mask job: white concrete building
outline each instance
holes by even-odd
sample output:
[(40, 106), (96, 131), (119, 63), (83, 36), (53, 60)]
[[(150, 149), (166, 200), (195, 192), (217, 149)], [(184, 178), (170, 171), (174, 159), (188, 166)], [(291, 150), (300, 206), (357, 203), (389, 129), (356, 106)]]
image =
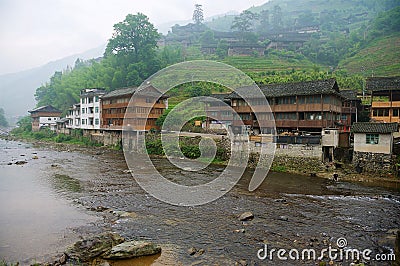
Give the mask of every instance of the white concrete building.
[(79, 129), (81, 124), (81, 118), (80, 114), (81, 110), (80, 108), (80, 104), (74, 104), (68, 111), (68, 115), (67, 113), (66, 117), (68, 120), (67, 128), (74, 129)]
[(396, 131), (397, 133), (399, 128), (398, 123), (365, 123), (354, 123), (352, 127), (352, 132), (354, 135), (354, 140), (353, 163), (355, 169), (358, 173), (365, 172), (370, 172), (382, 176), (386, 176), (394, 173), (395, 157), (392, 153), (393, 151), (393, 136)]
[(354, 152), (375, 153), (388, 154), (392, 154), (393, 142), (393, 133), (398, 131), (398, 123), (355, 123), (352, 128), (352, 131), (354, 135)]
[(105, 94), (107, 92), (103, 89), (91, 88), (93, 89), (85, 89), (81, 91), (80, 98), (80, 129), (100, 129), (101, 112), (100, 103), (100, 96)]

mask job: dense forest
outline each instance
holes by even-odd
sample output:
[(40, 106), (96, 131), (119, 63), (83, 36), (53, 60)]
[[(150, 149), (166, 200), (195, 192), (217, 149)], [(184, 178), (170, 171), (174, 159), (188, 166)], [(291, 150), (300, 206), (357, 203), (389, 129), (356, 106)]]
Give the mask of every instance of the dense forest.
[[(231, 20), (231, 31), (236, 32), (239, 39), (244, 42), (254, 42), (260, 44), (260, 37), (268, 32), (287, 29), (294, 25), (298, 27), (319, 27), (320, 31), (311, 35), (310, 39), (298, 50), (270, 50), (262, 56), (256, 55), (244, 57), (235, 57), (227, 56), (227, 44), (222, 42), (217, 43), (212, 30), (205, 25), (201, 5), (196, 5), (193, 17), (195, 29), (202, 29), (187, 38), (192, 38), (193, 44), (187, 48), (182, 46), (179, 42), (158, 47), (158, 42), (162, 37), (144, 14), (127, 15), (124, 21), (114, 25), (114, 32), (108, 43), (104, 56), (100, 59), (87, 61), (77, 60), (74, 66), (53, 75), (48, 82), (37, 89), (35, 96), (39, 106), (50, 104), (64, 111), (79, 100), (79, 93), (82, 88), (104, 88), (109, 91), (123, 87), (140, 85), (144, 80), (159, 70), (169, 65), (187, 60), (202, 59), (218, 60), (236, 67), (244, 71), (260, 84), (311, 80), (335, 77), (342, 89), (353, 89), (361, 91), (364, 85), (364, 78), (369, 74), (362, 72), (352, 74), (342, 67), (338, 68), (341, 62), (356, 55), (378, 39), (393, 36), (399, 36), (400, 22), (400, 9), (398, 1), (354, 0), (345, 2), (344, 6), (354, 3), (348, 10), (334, 8), (330, 10), (307, 10), (289, 18), (292, 11), (285, 3), (293, 0), (286, 0), (274, 5), (275, 1), (271, 1), (258, 9), (253, 8), (245, 11)], [(192, 87), (187, 84), (184, 91), (189, 95), (207, 95), (214, 91), (204, 85)], [(209, 43), (217, 45), (215, 54), (202, 54), (201, 46)], [(324, 1), (337, 7), (337, 1)]]

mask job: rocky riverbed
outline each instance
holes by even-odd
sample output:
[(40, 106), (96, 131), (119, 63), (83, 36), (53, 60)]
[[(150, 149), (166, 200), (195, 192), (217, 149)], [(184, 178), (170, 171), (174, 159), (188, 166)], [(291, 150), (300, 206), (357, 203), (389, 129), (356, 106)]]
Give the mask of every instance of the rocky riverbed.
[[(69, 246), (77, 241), (107, 232), (117, 233), (127, 241), (148, 241), (161, 247), (162, 253), (128, 261), (114, 261), (94, 260), (92, 264), (132, 265), (288, 265), (288, 261), (279, 260), (276, 256), (272, 262), (258, 258), (257, 253), (267, 245), (271, 249), (315, 249), (317, 253), (330, 246), (336, 247), (338, 238), (345, 238), (349, 247), (361, 250), (371, 249), (373, 254), (390, 254), (394, 249), (395, 235), (400, 226), (400, 194), (398, 188), (379, 187), (376, 183), (371, 186), (343, 181), (336, 182), (323, 178), (271, 172), (260, 188), (253, 193), (246, 190), (253, 171), (247, 170), (239, 183), (223, 197), (209, 204), (193, 207), (179, 207), (160, 202), (140, 188), (128, 170), (122, 153), (101, 148), (83, 148), (60, 145), (35, 146), (1, 140), (2, 152), (0, 156), (1, 212), (0, 227), (8, 226), (8, 232), (0, 231), (0, 256), (8, 261), (18, 261), (23, 264), (58, 260)], [(217, 177), (224, 168), (220, 166), (212, 166), (195, 173), (178, 169), (162, 158), (152, 160), (160, 172), (175, 183), (191, 185), (207, 182)], [(10, 176), (21, 176), (26, 179), (17, 182), (30, 182), (39, 186), (39, 195), (50, 194), (49, 198), (43, 197), (49, 207), (34, 206), (36, 214), (21, 212), (19, 216), (9, 210), (17, 206), (8, 199), (14, 192), (19, 197), (30, 197), (32, 202), (37, 195), (26, 188), (18, 195), (20, 183), (10, 186)], [(36, 249), (31, 248), (29, 241), (38, 238), (33, 227), (20, 233), (31, 221), (31, 215), (45, 217), (37, 222), (40, 228), (39, 236), (45, 234), (49, 228), (52, 242), (44, 241), (35, 241)], [(323, 257), (319, 260), (292, 260), (290, 265), (315, 265), (323, 261), (328, 264), (330, 259)], [(48, 215), (41, 213), (56, 203), (64, 206)], [(333, 260), (334, 264), (348, 265), (354, 261), (338, 259)], [(53, 217), (52, 223), (60, 225), (46, 228), (48, 217)], [(390, 265), (391, 262), (381, 262), (371, 261), (370, 265)], [(12, 223), (16, 215), (20, 223)], [(27, 163), (16, 164), (19, 160)], [(17, 234), (19, 241), (14, 241)]]

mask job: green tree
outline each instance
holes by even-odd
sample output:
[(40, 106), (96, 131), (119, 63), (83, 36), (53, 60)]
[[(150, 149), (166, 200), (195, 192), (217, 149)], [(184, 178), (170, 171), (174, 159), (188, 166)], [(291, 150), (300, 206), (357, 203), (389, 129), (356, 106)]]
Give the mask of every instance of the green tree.
[(220, 40), (217, 46), (216, 53), (219, 59), (224, 59), (228, 54), (229, 45), (228, 45), (227, 41), (224, 40)]
[(203, 33), (200, 39), (201, 43), (204, 45), (211, 45), (216, 43), (216, 41), (214, 37), (214, 32), (211, 30), (207, 30), (207, 31)]
[(30, 132), (32, 131), (32, 121), (30, 116), (26, 116), (22, 118), (17, 122), (17, 128), (13, 129), (13, 132), (17, 133)]
[(193, 13), (193, 20), (195, 23), (196, 24), (202, 24), (204, 20), (204, 16), (202, 6), (201, 4), (195, 4), (195, 9)]
[(259, 33), (264, 34), (268, 32), (269, 31), (270, 23), (270, 15), (269, 10), (262, 10), (260, 13), (259, 18), (259, 22), (260, 22), (258, 27), (257, 28)]
[(8, 127), (9, 124), (8, 123), (7, 119), (5, 117), (5, 113), (3, 108), (0, 108), (0, 126), (3, 127)]
[(281, 7), (279, 5), (275, 5), (273, 10), (272, 19), (272, 25), (274, 29), (274, 30), (278, 30), (282, 28), (283, 27), (283, 23), (282, 12)]
[(251, 31), (253, 26), (255, 22), (258, 18), (258, 15), (248, 10), (244, 10), (240, 15), (235, 17), (231, 27), (231, 29), (235, 29), (242, 33)]
[(114, 25), (114, 32), (112, 37), (109, 41), (107, 45), (106, 52), (106, 56), (112, 54), (134, 54), (138, 60), (140, 56), (143, 56), (149, 52), (153, 52), (157, 46), (157, 42), (160, 36), (154, 26), (149, 20), (147, 16), (141, 13), (137, 13), (136, 15), (128, 14), (125, 19), (125, 20), (121, 22)]

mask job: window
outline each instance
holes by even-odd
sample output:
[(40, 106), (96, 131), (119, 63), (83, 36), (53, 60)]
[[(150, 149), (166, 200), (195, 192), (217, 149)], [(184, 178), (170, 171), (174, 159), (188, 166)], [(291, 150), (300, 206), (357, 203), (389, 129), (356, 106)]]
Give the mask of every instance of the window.
[(82, 123), (80, 124), (85, 125), (85, 119), (82, 119)]
[(389, 109), (374, 109), (373, 112), (373, 116), (382, 117), (389, 116)]
[(97, 96), (95, 96), (94, 100), (95, 98), (95, 102), (98, 102), (99, 101), (99, 97)]
[(95, 107), (95, 113), (99, 113), (99, 107)]
[(378, 144), (379, 142), (379, 134), (366, 134), (366, 144)]
[(82, 114), (86, 113), (85, 112), (85, 109), (83, 107), (82, 109)]
[(399, 109), (393, 109), (393, 115), (394, 117), (398, 117), (399, 115)]
[(330, 104), (331, 101), (330, 96), (324, 96), (323, 101), (324, 104)]

